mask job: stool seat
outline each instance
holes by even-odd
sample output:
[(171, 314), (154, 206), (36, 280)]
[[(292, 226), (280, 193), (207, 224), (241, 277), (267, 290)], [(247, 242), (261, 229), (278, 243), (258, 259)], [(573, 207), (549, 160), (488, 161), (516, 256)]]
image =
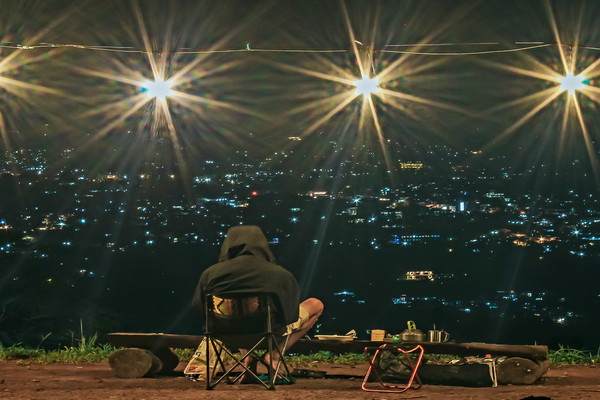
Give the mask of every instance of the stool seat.
[[(424, 352), (423, 346), (419, 345), (409, 350), (405, 350), (392, 344), (384, 344), (378, 347), (365, 347), (364, 353), (367, 358), (369, 363), (369, 367), (361, 385), (362, 390), (369, 392), (388, 393), (401, 393), (411, 389), (419, 389), (423, 386), (418, 374), (418, 370), (421, 364), (423, 358)], [(385, 351), (403, 354), (407, 366), (411, 373), (406, 385), (397, 385), (383, 382), (376, 368), (376, 364), (381, 355)], [(367, 384), (372, 375), (384, 389), (376, 388), (368, 388)], [(418, 357), (414, 363), (410, 356), (413, 352)], [(375, 350), (373, 357), (368, 356)]]

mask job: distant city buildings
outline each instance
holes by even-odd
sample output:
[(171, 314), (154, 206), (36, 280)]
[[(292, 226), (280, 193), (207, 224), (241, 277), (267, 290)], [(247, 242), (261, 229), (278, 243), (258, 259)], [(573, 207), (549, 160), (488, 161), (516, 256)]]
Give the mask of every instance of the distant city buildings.
[(418, 170), (423, 169), (425, 165), (424, 164), (423, 162), (400, 162), (399, 165), (400, 169), (405, 170)]
[[(172, 248), (174, 253), (187, 246), (219, 246), (229, 226), (249, 223), (261, 225), (274, 248), (296, 242), (319, 263), (318, 252), (327, 247), (344, 254), (349, 249), (363, 249), (377, 254), (403, 252), (413, 258), (409, 265), (391, 256), (382, 261), (390, 264), (389, 280), (411, 286), (391, 288), (382, 301), (394, 307), (440, 306), (465, 314), (483, 311), (500, 316), (510, 303), (531, 318), (550, 320), (559, 325), (567, 325), (581, 316), (570, 304), (571, 299), (551, 291), (507, 289), (470, 297), (415, 293), (422, 286), (435, 289), (460, 281), (470, 285), (472, 277), (457, 273), (466, 262), (491, 263), (503, 252), (530, 251), (538, 262), (559, 252), (561, 260), (583, 260), (591, 265), (600, 258), (600, 197), (595, 191), (569, 190), (561, 192), (543, 191), (516, 183), (530, 180), (535, 174), (508, 168), (505, 158), (491, 160), (481, 167), (464, 161), (476, 156), (481, 159), (486, 155), (470, 150), (445, 152), (437, 159), (443, 167), (435, 171), (429, 161), (394, 161), (393, 169), (404, 177), (393, 185), (380, 178), (381, 161), (369, 150), (360, 154), (372, 162), (359, 163), (343, 159), (335, 169), (325, 161), (333, 154), (340, 155), (342, 145), (333, 142), (321, 158), (300, 162), (306, 155), (282, 150), (255, 159), (240, 151), (232, 154), (230, 160), (200, 160), (187, 175), (160, 164), (147, 163), (131, 174), (112, 168), (91, 170), (80, 164), (51, 171), (49, 156), (45, 151), (24, 149), (5, 153), (0, 165), (0, 256), (42, 263), (45, 285), (67, 285), (71, 288), (81, 283), (68, 274), (89, 280), (102, 279), (100, 261), (159, 248)], [(336, 302), (364, 306), (371, 303), (362, 278), (360, 284), (331, 292)], [(413, 261), (435, 253), (441, 261), (437, 265)], [(374, 265), (360, 265), (366, 276), (379, 274)], [(60, 158), (72, 157), (71, 148), (60, 152)], [(453, 265), (445, 258), (458, 254), (458, 261)], [(20, 281), (17, 273), (10, 280)]]
[(434, 279), (434, 275), (433, 271), (408, 271), (407, 270), (405, 279), (408, 281), (422, 281), (426, 280), (433, 281)]

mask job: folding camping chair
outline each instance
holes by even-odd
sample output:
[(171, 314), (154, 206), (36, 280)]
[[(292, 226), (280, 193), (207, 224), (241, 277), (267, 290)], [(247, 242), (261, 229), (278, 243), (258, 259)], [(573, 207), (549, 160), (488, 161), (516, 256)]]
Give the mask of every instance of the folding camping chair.
[[(205, 326), (204, 337), (206, 341), (206, 390), (212, 389), (221, 382), (236, 383), (246, 374), (249, 378), (261, 383), (266, 389), (275, 390), (275, 381), (280, 380), (284, 383), (293, 383), (289, 369), (285, 361), (284, 354), (287, 337), (281, 336), (285, 329), (285, 325), (280, 323), (278, 310), (273, 298), (270, 294), (261, 293), (257, 294), (246, 294), (242, 296), (224, 295), (219, 296), (208, 294), (205, 300)], [(260, 364), (267, 368), (268, 380), (261, 380), (259, 375), (250, 370), (243, 362), (250, 357), (256, 358)], [(233, 355), (230, 349), (248, 349), (247, 353), (240, 358)], [(269, 354), (278, 354), (278, 360), (274, 361), (270, 358), (266, 361), (265, 356)], [(228, 365), (223, 361), (224, 356), (229, 356), (233, 360), (233, 365)], [(210, 359), (211, 355), (210, 349), (214, 350), (216, 361)]]

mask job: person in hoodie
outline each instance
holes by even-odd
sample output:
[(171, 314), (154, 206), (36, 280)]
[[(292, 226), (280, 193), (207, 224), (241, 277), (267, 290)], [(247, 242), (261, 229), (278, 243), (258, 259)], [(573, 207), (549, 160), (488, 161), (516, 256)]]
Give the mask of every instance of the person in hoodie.
[[(215, 296), (240, 295), (258, 293), (272, 293), (276, 298), (286, 326), (287, 344), (287, 350), (309, 331), (314, 325), (323, 311), (323, 303), (314, 297), (299, 303), (299, 287), (293, 274), (275, 263), (275, 259), (269, 247), (268, 242), (261, 229), (256, 226), (245, 226), (239, 225), (230, 228), (222, 245), (218, 263), (211, 266), (202, 273), (194, 294), (193, 305), (199, 316), (204, 316), (204, 300), (207, 293)], [(248, 358), (247, 362), (250, 367), (255, 367), (255, 360)]]

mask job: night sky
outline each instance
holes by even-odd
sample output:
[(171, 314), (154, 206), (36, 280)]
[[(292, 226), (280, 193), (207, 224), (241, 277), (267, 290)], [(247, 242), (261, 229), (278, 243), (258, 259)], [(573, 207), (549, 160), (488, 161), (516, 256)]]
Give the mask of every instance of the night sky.
[[(0, 31), (4, 45), (38, 45), (44, 43), (111, 47), (93, 50), (71, 47), (28, 49), (2, 48), (0, 75), (9, 79), (1, 82), (4, 147), (73, 145), (79, 148), (82, 158), (131, 143), (144, 147), (140, 137), (159, 136), (187, 149), (182, 157), (187, 161), (207, 153), (226, 152), (233, 147), (254, 150), (289, 146), (288, 136), (308, 137), (324, 130), (326, 139), (346, 138), (345, 131), (358, 130), (351, 140), (393, 154), (402, 146), (445, 144), (459, 147), (472, 146), (512, 153), (517, 147), (540, 153), (546, 162), (562, 152), (571, 159), (590, 156), (581, 127), (583, 122), (590, 141), (596, 137), (598, 92), (594, 87), (600, 39), (597, 24), (600, 8), (595, 2), (571, 1), (326, 1), (281, 2), (273, 1), (180, 2), (138, 1), (8, 1), (3, 2)], [(586, 83), (592, 87), (575, 96), (581, 106), (582, 124), (565, 93), (536, 109), (549, 95), (530, 96), (558, 85), (556, 78), (565, 74), (565, 65), (577, 74), (587, 68)], [(150, 59), (155, 60), (163, 80), (174, 79), (173, 89), (185, 95), (167, 99), (166, 114), (153, 100), (139, 105), (141, 81), (153, 78)], [(379, 77), (383, 95), (373, 95), (372, 109), (358, 97), (339, 108), (361, 74), (360, 63), (371, 75)], [(560, 126), (565, 110), (569, 116), (560, 145)], [(264, 52), (259, 50), (304, 50), (308, 52)], [(239, 52), (188, 54), (209, 51), (235, 50)], [(401, 50), (435, 55), (389, 53)], [(455, 54), (490, 52), (494, 54)], [(533, 47), (522, 51), (503, 51)]]

